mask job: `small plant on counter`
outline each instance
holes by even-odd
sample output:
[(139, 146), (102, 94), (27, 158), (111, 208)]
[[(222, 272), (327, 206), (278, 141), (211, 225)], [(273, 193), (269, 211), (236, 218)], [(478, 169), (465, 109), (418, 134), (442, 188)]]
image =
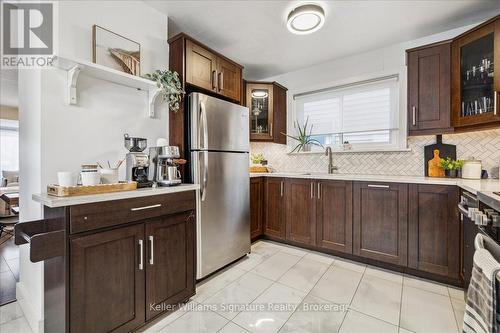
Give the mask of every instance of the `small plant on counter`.
[(265, 159), (264, 155), (261, 153), (257, 154), (252, 154), (251, 157), (251, 162), (254, 164), (261, 164)]
[(150, 74), (145, 74), (146, 78), (156, 82), (157, 83), (157, 87), (161, 89), (162, 99), (163, 102), (167, 101), (170, 111), (177, 112), (180, 108), (180, 103), (185, 92), (182, 87), (182, 85), (179, 78), (179, 74), (175, 71), (165, 70), (157, 70)]
[(312, 145), (316, 145), (314, 146), (324, 147), (317, 139), (311, 139), (313, 126), (310, 127), (309, 134), (307, 133), (308, 123), (309, 118), (307, 118), (305, 123), (302, 127), (297, 120), (294, 123), (295, 132), (299, 133), (295, 136), (283, 133), (281, 134), (299, 142), (291, 152), (292, 153), (297, 150), (297, 152), (304, 151), (310, 151)]
[(448, 158), (440, 160), (440, 165), (445, 171), (446, 176), (451, 178), (455, 178), (457, 177), (457, 173), (462, 167), (465, 161), (461, 160), (454, 160), (448, 157)]

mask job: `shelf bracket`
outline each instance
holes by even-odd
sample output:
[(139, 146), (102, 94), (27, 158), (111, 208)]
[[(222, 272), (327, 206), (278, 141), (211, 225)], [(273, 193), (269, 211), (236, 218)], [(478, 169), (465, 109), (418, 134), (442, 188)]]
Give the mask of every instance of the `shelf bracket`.
[(77, 91), (76, 87), (78, 79), (80, 73), (82, 68), (78, 65), (76, 65), (72, 67), (67, 71), (67, 103), (71, 105), (76, 105), (78, 101), (77, 98)]
[(157, 97), (161, 94), (162, 90), (160, 89), (156, 89), (154, 90), (149, 90), (148, 93), (148, 109), (150, 119), (155, 117), (155, 101)]

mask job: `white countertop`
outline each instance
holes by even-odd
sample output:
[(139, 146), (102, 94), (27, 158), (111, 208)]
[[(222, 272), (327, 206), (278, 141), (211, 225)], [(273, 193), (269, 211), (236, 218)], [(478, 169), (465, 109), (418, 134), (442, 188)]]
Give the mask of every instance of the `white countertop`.
[(251, 173), (249, 177), (284, 177), (293, 178), (314, 179), (337, 180), (368, 181), (391, 182), (425, 184), (454, 185), (458, 186), (467, 191), (477, 194), (477, 192), (492, 191), (500, 191), (500, 180), (496, 179), (471, 180), (456, 178), (438, 178), (419, 176), (407, 176), (385, 175), (346, 174), (307, 173), (288, 173), (277, 172), (273, 173)]
[(50, 195), (46, 193), (32, 195), (32, 199), (44, 205), (52, 208), (55, 207), (60, 207), (84, 204), (107, 201), (142, 197), (165, 194), (175, 193), (187, 191), (198, 190), (200, 185), (194, 184), (180, 184), (182, 185), (169, 187), (147, 188), (139, 189), (131, 191), (127, 191), (90, 195), (66, 197), (58, 197)]

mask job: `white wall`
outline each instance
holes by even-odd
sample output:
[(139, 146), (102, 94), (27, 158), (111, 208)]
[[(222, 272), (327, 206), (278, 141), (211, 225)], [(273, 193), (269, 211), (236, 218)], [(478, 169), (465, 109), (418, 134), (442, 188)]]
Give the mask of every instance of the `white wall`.
[[(19, 93), (20, 157), (20, 221), (36, 220), (42, 217), (41, 206), (30, 199), (32, 194), (41, 192), (41, 93), (41, 70), (20, 70), (18, 85)], [(39, 332), (43, 325), (42, 319), (43, 315), (43, 267), (41, 263), (32, 263), (29, 259), (29, 245), (22, 245), (20, 249), (20, 281), (16, 287), (16, 297), (28, 321), (34, 332)]]
[[(410, 48), (448, 39), (456, 36), (474, 26), (470, 25), (414, 40), (393, 45), (387, 47), (334, 60), (295, 71), (268, 78), (262, 81), (276, 81), (285, 86), (289, 89), (288, 94), (289, 100), (294, 93), (311, 91), (316, 89), (327, 88), (337, 84), (350, 83), (365, 77), (370, 78), (378, 74), (390, 72), (395, 73), (405, 72), (405, 50)], [(402, 83), (406, 81), (406, 78), (401, 78)]]
[[(296, 94), (364, 80), (391, 74), (399, 74), (400, 92), (399, 101), (400, 129), (406, 134), (407, 115), (406, 76), (405, 53), (406, 49), (452, 38), (469, 29), (475, 25), (470, 25), (456, 29), (414, 40), (328, 62), (266, 79), (265, 81), (276, 81), (288, 88), (288, 131), (293, 131), (293, 95)], [(409, 151), (389, 152), (350, 152), (334, 153), (334, 162), (339, 168), (339, 173), (418, 175), (424, 175), (424, 146), (435, 142), (435, 136), (408, 137), (407, 144)], [(493, 176), (498, 177), (498, 167), (500, 161), (499, 130), (460, 134), (444, 135), (445, 142), (457, 145), (457, 158), (466, 159), (472, 156), (483, 161), (483, 167)], [(322, 154), (286, 154), (292, 149), (283, 145), (268, 143), (255, 143), (251, 144), (251, 153), (263, 153), (269, 163), (279, 171), (300, 172), (308, 171), (323, 172), (327, 167), (328, 159)]]
[[(27, 78), (20, 80), (21, 144), (21, 221), (40, 218), (42, 208), (31, 200), (32, 193), (42, 192), (46, 185), (57, 181), (57, 172), (64, 170), (78, 171), (81, 164), (110, 161), (114, 162), (124, 158), (126, 150), (123, 146), (123, 134), (145, 137), (151, 145), (160, 137), (168, 137), (168, 114), (165, 105), (159, 105), (155, 120), (148, 117), (147, 96), (145, 92), (80, 75), (78, 86), (78, 105), (70, 106), (65, 103), (66, 72), (58, 69), (43, 69), (35, 82)], [(65, 57), (90, 61), (92, 56), (92, 25), (97, 24), (141, 43), (141, 70), (142, 74), (158, 69), (168, 69), (167, 17), (140, 1), (59, 1), (57, 18), (59, 32), (58, 45), (58, 54)], [(30, 262), (27, 249), (21, 251), (20, 280), (17, 289), (32, 309), (22, 306), (34, 331), (39, 332), (43, 322), (43, 268)], [(119, 172), (124, 178), (124, 165)]]

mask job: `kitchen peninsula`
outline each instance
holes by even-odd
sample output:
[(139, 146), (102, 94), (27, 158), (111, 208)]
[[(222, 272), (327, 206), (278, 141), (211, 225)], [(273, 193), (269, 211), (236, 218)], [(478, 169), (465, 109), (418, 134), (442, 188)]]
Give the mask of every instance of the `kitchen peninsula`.
[[(195, 294), (195, 239), (196, 193), (199, 185), (182, 185), (175, 187), (146, 189), (124, 192), (61, 198), (40, 194), (33, 195), (33, 199), (43, 204), (45, 219), (16, 225), (16, 244), (30, 243), (30, 258), (32, 262), (44, 261), (44, 299), (46, 330), (50, 332), (95, 332), (100, 331), (129, 332), (145, 324), (161, 314), (174, 310), (176, 305), (187, 300)], [(113, 309), (111, 316), (108, 309)]]

